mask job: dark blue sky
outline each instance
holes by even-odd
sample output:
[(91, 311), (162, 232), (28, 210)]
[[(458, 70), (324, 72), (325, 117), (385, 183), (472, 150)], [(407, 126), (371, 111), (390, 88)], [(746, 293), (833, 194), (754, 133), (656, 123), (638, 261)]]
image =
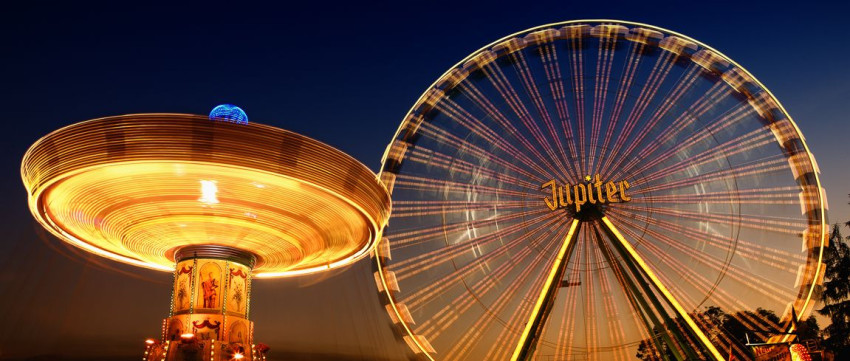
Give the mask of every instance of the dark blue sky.
[[(28, 145), (58, 127), (95, 117), (140, 112), (178, 112), (206, 114), (212, 106), (226, 101), (241, 106), (254, 121), (295, 131), (334, 145), (377, 171), (383, 151), (408, 108), (439, 75), (469, 53), (505, 35), (544, 23), (585, 18), (610, 18), (648, 23), (682, 33), (716, 48), (748, 69), (778, 97), (802, 129), (819, 163), (831, 203), (830, 221), (850, 220), (847, 144), (850, 133), (850, 47), (846, 19), (850, 6), (847, 2), (746, 3), (741, 1), (677, 2), (454, 2), (416, 1), (360, 4), (313, 1), (290, 6), (244, 8), (214, 4), (190, 6), (110, 5), (90, 9), (76, 6), (4, 9), (4, 21), (0, 24), (3, 114), (6, 133), (1, 158), (4, 237), (0, 242), (0, 359), (38, 354), (136, 356), (142, 352), (141, 339), (158, 333), (161, 318), (167, 314), (170, 275), (138, 270), (73, 254), (57, 241), (43, 235), (31, 219), (19, 175), (20, 160)], [(317, 279), (256, 282), (253, 319), (257, 321), (257, 339), (270, 344), (274, 351), (323, 349), (335, 352), (392, 359), (400, 356), (376, 298), (367, 260), (320, 283)]]

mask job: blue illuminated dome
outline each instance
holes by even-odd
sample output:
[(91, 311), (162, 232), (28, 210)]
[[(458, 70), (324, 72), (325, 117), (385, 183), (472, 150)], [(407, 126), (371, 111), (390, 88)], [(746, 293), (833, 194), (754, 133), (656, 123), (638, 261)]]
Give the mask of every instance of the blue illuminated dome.
[(248, 118), (246, 114), (240, 107), (230, 104), (222, 104), (213, 108), (208, 117), (212, 120), (221, 120), (233, 122), (241, 124), (248, 124)]

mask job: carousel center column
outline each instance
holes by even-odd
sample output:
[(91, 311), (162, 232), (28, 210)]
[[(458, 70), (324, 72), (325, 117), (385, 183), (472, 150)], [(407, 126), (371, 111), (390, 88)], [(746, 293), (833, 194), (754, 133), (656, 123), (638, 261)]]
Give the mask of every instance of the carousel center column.
[(166, 361), (195, 359), (202, 360), (229, 360), (239, 353), (241, 359), (250, 360), (252, 355), (253, 333), (253, 323), (248, 320), (250, 299), (251, 271), (256, 261), (256, 257), (248, 252), (224, 246), (200, 245), (184, 247), (175, 252), (176, 264), (170, 316), (163, 321), (163, 345), (167, 347), (163, 351)]

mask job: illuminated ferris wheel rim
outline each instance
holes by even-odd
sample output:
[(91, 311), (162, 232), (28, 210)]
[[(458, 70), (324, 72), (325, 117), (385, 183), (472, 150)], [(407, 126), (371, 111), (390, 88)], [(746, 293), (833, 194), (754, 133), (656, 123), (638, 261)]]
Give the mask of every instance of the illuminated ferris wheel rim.
[[(263, 200), (283, 211), (308, 220), (314, 215), (307, 209), (324, 204), (331, 210), (319, 213), (337, 219), (352, 231), (364, 234), (355, 247), (348, 246), (333, 253), (333, 259), (323, 259), (292, 265), (265, 261), (284, 246), (304, 249), (296, 240), (267, 243), (258, 248), (248, 248), (259, 260), (254, 276), (258, 278), (286, 277), (317, 272), (348, 265), (366, 256), (374, 248), (389, 215), (389, 196), (384, 186), (368, 168), (343, 152), (307, 137), (281, 129), (256, 123), (236, 124), (195, 115), (194, 114), (135, 114), (94, 119), (64, 127), (43, 137), (28, 149), (21, 166), (22, 178), (27, 189), (30, 210), (39, 222), (60, 239), (89, 252), (124, 263), (164, 271), (173, 271), (175, 254), (183, 244), (163, 250), (159, 261), (150, 261), (150, 255), (142, 256), (136, 251), (109, 249), (90, 237), (81, 237), (52, 218), (48, 209), (56, 204), (46, 204), (45, 197), (52, 189), (76, 182), (79, 189), (70, 191), (78, 196), (92, 190), (109, 191), (108, 186), (100, 182), (81, 180), (89, 174), (100, 174), (105, 181), (117, 179), (127, 170), (152, 178), (162, 177), (162, 184), (174, 185), (175, 175), (168, 175), (172, 167), (204, 180), (204, 175), (247, 184), (257, 183), (256, 187), (241, 187), (236, 199)], [(301, 202), (273, 198), (262, 192), (267, 186), (297, 197)], [(220, 218), (195, 216), (194, 222), (208, 222), (213, 228)], [(197, 190), (186, 189), (185, 198), (197, 198)], [(305, 231), (320, 235), (324, 227)], [(163, 210), (174, 209), (166, 202), (159, 204)], [(77, 148), (82, 155), (68, 152)], [(226, 241), (222, 246), (233, 246)], [(246, 201), (240, 201), (243, 210)]]
[[(815, 196), (820, 220), (818, 236), (808, 235), (818, 242), (816, 260), (812, 260), (815, 270), (809, 287), (797, 317), (801, 319), (810, 311), (814, 304), (813, 296), (818, 280), (823, 278), (822, 262), (823, 248), (826, 243), (826, 201), (819, 177), (816, 162), (798, 126), (770, 90), (748, 71), (729, 57), (709, 46), (688, 36), (656, 26), (635, 22), (606, 19), (585, 19), (551, 23), (524, 30), (508, 35), (480, 48), (451, 67), (427, 88), (410, 109), (385, 150), (379, 175), (392, 193), (396, 173), (387, 170), (388, 161), (401, 162), (408, 149), (404, 146), (394, 149), (402, 133), (407, 129), (409, 134), (418, 132), (418, 123), (411, 127), (417, 110), (429, 101), (435, 102), (443, 94), (433, 94), (432, 90), (439, 89), (441, 84), (448, 83), (452, 87), (464, 81), (471, 72), (459, 71), (478, 56), (501, 44), (505, 44), (516, 38), (520, 39), (549, 30), (560, 31), (559, 27), (587, 25), (591, 28), (599, 25), (628, 26), (628, 30), (645, 29), (661, 33), (662, 38), (675, 37), (695, 45), (699, 50), (706, 51), (717, 60), (725, 61), (730, 65), (729, 70), (737, 69), (742, 73), (743, 79), (742, 83), (751, 82), (767, 95), (767, 100), (773, 103), (792, 127), (803, 146), (806, 155), (805, 160), (813, 170), (814, 184), (818, 194), (805, 194), (805, 196)], [(394, 275), (388, 280), (381, 252), (390, 253), (390, 247), (387, 240), (383, 240), (376, 249), (377, 278), (379, 290), (385, 294), (389, 303), (388, 310), (395, 323), (401, 326), (408, 344), (429, 359), (434, 360), (431, 354), (433, 350), (426, 340), (414, 332), (407, 320), (410, 316), (408, 311), (400, 309), (389, 290), (399, 287)], [(508, 45), (506, 55), (536, 44), (533, 39), (528, 46), (524, 44), (515, 49)], [(540, 43), (554, 40), (541, 35)], [(737, 92), (742, 91), (727, 81), (728, 85)], [(787, 340), (791, 336), (787, 335), (782, 340)], [(486, 64), (495, 59), (487, 59)]]

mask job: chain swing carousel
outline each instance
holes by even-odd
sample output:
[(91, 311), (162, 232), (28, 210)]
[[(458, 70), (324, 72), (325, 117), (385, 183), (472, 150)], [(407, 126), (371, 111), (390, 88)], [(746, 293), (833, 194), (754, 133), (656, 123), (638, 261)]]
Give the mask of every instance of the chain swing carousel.
[(384, 186), (368, 168), (351, 157), (321, 142), (275, 127), (250, 122), (239, 107), (224, 105), (214, 108), (209, 117), (184, 114), (138, 114), (101, 118), (74, 124), (52, 132), (34, 143), (24, 156), (21, 170), (33, 217), (56, 237), (84, 250), (123, 263), (173, 273), (174, 283), (169, 316), (163, 321), (160, 340), (147, 339), (144, 360), (264, 360), (268, 346), (255, 343), (250, 313), (251, 283), (254, 278), (288, 277), (319, 272), (348, 265), (369, 254), (381, 235), (390, 211), (390, 198)]

